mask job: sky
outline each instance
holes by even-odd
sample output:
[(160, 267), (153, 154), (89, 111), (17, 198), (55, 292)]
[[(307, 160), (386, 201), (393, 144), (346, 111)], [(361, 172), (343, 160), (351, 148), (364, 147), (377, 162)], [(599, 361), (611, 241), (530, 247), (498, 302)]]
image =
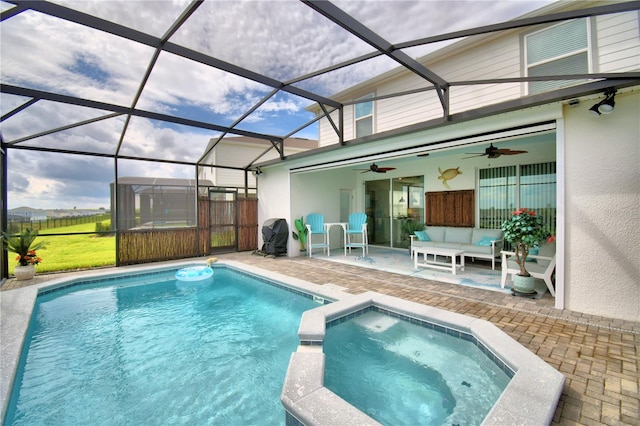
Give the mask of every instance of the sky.
[[(154, 53), (152, 48), (31, 11), (27, 11), (0, 22), (0, 78), (2, 83), (52, 92), (229, 126), (271, 91), (271, 87), (164, 52), (160, 54), (138, 100), (136, 96)], [(297, 1), (206, 1), (168, 41), (284, 82), (372, 51), (371, 47)], [(22, 145), (106, 154), (118, 152), (123, 155), (191, 162), (202, 155), (210, 139), (219, 136), (218, 132), (139, 118), (131, 119), (121, 145), (120, 138), (126, 121), (124, 116), (111, 117), (83, 126), (20, 142), (20, 137), (109, 115), (106, 111), (83, 108), (40, 100), (2, 123), (0, 128), (4, 142), (18, 141)], [(109, 185), (114, 179), (116, 168), (111, 158), (71, 155), (12, 149), (8, 151), (8, 209), (26, 206), (37, 208), (109, 208)], [(550, 3), (546, 1), (511, 0), (507, 1), (349, 1), (333, 2), (387, 41), (395, 43), (512, 19)], [(159, 37), (163, 35), (189, 3), (183, 0), (142, 1), (88, 0), (54, 2)], [(310, 99), (279, 92), (238, 125), (239, 129), (283, 137), (310, 120), (312, 116), (305, 108), (313, 103)], [(380, 57), (365, 63), (299, 82), (295, 86), (326, 97), (398, 66), (388, 58)], [(116, 169), (119, 176), (194, 177), (194, 168), (163, 163), (120, 161)], [(0, 109), (3, 115), (22, 105), (27, 99), (0, 93)], [(416, 58), (443, 46), (439, 44), (408, 49), (407, 54)], [(317, 139), (317, 126), (311, 126), (294, 136)], [(0, 2), (2, 12), (11, 8), (10, 3)]]

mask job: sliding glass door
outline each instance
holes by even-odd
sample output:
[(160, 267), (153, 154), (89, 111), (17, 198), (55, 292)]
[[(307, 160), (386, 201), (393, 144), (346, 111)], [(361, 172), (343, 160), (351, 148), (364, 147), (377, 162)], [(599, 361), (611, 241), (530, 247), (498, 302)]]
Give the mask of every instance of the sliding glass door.
[(381, 246), (407, 248), (410, 244), (408, 228), (410, 230), (412, 224), (424, 223), (424, 191), (423, 176), (411, 176), (398, 178), (369, 181), (365, 182), (365, 205), (368, 218), (369, 240), (370, 244)]
[(386, 180), (365, 181), (365, 209), (368, 219), (368, 230), (369, 244), (374, 245), (387, 246), (391, 246), (391, 238), (390, 221), (391, 215), (390, 192), (390, 180)]

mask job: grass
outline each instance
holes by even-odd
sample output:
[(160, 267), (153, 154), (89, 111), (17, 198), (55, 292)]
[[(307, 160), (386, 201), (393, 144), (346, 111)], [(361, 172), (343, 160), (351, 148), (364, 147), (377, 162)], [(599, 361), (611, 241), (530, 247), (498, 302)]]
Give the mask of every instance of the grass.
[[(47, 242), (46, 248), (38, 250), (37, 254), (44, 260), (36, 266), (37, 272), (48, 272), (65, 271), (115, 265), (115, 236), (100, 236), (93, 234), (84, 234), (80, 235), (66, 235), (37, 237), (36, 242), (43, 240)], [(45, 230), (46, 233), (57, 234), (88, 232), (95, 232), (95, 223), (90, 223)], [(15, 257), (14, 253), (9, 253), (9, 274), (12, 275), (17, 262), (14, 262)], [(101, 222), (108, 229), (110, 220)]]

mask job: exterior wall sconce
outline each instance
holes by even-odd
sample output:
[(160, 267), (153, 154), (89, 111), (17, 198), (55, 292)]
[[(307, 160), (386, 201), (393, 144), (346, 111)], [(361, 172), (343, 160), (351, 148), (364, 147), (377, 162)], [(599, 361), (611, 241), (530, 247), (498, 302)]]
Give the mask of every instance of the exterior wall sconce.
[(254, 176), (258, 176), (262, 174), (263, 173), (260, 167), (257, 167), (254, 171), (253, 169), (253, 174)]
[(589, 111), (595, 115), (598, 116), (602, 114), (609, 114), (614, 111), (615, 104), (614, 97), (617, 90), (613, 89), (605, 92), (605, 99), (604, 99), (590, 108)]

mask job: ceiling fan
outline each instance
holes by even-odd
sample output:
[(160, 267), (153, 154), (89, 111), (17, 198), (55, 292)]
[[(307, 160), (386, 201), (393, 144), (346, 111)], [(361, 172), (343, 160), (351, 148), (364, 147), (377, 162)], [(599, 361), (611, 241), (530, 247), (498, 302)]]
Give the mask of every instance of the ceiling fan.
[(391, 170), (395, 170), (397, 168), (389, 167), (379, 167), (376, 163), (372, 163), (369, 167), (368, 169), (355, 169), (358, 170), (365, 170), (361, 172), (364, 173), (371, 172), (378, 173), (386, 173), (386, 172)]
[(492, 142), (489, 147), (485, 149), (485, 153), (464, 153), (472, 156), (463, 158), (471, 158), (481, 156), (486, 156), (489, 158), (497, 158), (503, 155), (515, 155), (519, 154), (528, 153), (528, 151), (520, 150), (513, 150), (506, 148), (500, 148), (494, 147)]

